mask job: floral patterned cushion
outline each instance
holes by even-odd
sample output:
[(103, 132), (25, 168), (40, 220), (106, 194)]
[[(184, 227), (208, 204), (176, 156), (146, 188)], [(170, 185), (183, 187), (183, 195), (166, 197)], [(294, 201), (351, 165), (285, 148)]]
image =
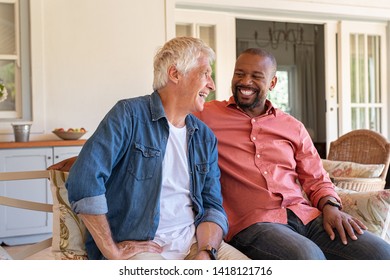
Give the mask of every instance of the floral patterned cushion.
[(56, 170), (50, 170), (50, 176), (51, 188), (53, 199), (53, 235), (52, 250), (56, 259), (69, 260), (87, 259), (87, 256), (85, 248), (85, 241), (86, 229), (83, 223), (71, 209), (69, 203), (67, 190), (65, 187), (65, 182), (69, 173)]
[(343, 189), (336, 187), (336, 190), (343, 204), (343, 211), (361, 220), (368, 228), (368, 230), (390, 242), (390, 189), (386, 189), (378, 191), (363, 192), (359, 192)]
[(340, 177), (347, 177), (370, 178), (376, 178), (380, 176), (384, 168), (384, 164), (361, 164), (352, 162), (342, 161), (335, 161), (323, 159), (322, 161), (324, 169), (328, 172), (331, 178)]

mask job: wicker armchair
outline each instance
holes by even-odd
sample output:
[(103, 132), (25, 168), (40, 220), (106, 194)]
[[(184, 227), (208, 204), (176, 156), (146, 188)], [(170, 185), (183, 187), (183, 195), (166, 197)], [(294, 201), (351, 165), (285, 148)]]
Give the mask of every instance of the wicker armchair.
[(329, 153), (327, 159), (335, 161), (346, 161), (364, 164), (384, 164), (384, 168), (381, 174), (378, 178), (333, 178), (335, 185), (341, 188), (354, 190), (357, 191), (371, 191), (385, 189), (386, 177), (389, 168), (390, 158), (390, 143), (380, 134), (374, 131), (363, 129), (359, 129), (347, 133), (330, 143)]

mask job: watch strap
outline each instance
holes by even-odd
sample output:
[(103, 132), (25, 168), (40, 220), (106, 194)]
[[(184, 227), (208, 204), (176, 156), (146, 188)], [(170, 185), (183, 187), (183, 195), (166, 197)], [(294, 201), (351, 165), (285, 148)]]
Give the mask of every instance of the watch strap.
[(209, 255), (211, 260), (217, 260), (217, 249), (216, 249), (210, 245), (205, 245), (207, 246), (203, 246), (200, 250), (199, 248), (199, 252), (204, 251), (206, 251)]
[(340, 210), (342, 209), (342, 206), (339, 202), (328, 199), (325, 203), (322, 208), (326, 207), (324, 206), (326, 205), (330, 205), (336, 207)]

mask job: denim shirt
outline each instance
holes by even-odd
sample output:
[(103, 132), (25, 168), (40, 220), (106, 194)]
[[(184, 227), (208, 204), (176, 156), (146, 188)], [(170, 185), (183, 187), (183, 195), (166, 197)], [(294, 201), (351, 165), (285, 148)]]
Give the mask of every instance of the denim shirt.
[[(169, 133), (168, 122), (158, 92), (149, 95), (119, 101), (108, 113), (101, 122), (92, 136), (88, 139), (71, 169), (66, 184), (69, 196), (69, 200), (75, 213), (92, 214), (97, 215), (105, 213), (110, 225), (114, 241), (119, 242), (126, 240), (152, 240), (158, 227), (160, 206), (159, 202), (162, 179), (162, 165)], [(216, 137), (206, 125), (190, 113), (186, 118), (188, 145), (188, 162), (190, 177), (190, 197), (192, 201), (195, 215), (195, 226), (202, 222), (208, 221), (218, 224), (222, 229), (225, 236), (227, 232), (227, 219), (222, 204)], [(86, 245), (89, 258), (94, 259), (103, 258), (101, 254), (93, 240), (89, 234)]]

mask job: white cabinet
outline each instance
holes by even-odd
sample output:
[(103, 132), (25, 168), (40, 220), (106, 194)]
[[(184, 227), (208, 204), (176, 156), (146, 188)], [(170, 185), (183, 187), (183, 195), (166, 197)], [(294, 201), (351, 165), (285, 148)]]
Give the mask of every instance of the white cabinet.
[[(0, 206), (0, 244), (3, 243), (10, 245), (26, 244), (36, 242), (44, 239), (51, 235), (52, 229), (52, 214), (36, 211), (25, 210), (11, 207)], [(77, 155), (83, 146), (65, 146), (63, 147), (36, 147), (32, 148), (0, 149), (0, 172), (44, 170), (51, 165), (67, 158)], [(11, 181), (0, 182), (0, 195), (46, 203), (51, 203), (52, 199), (49, 182), (44, 179), (33, 180)]]

